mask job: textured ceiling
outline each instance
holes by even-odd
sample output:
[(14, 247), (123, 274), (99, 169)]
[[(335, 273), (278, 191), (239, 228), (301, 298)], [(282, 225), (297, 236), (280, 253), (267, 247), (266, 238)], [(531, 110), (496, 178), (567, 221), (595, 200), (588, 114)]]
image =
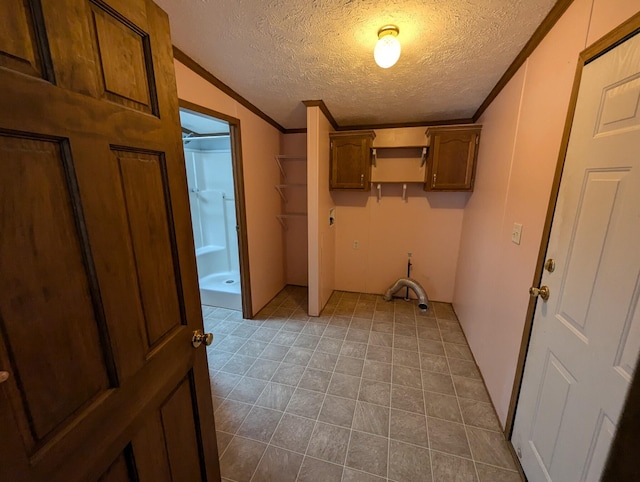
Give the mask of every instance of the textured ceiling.
[[(471, 117), (489, 93), (553, 6), (556, 0), (196, 0), (154, 0), (169, 14), (174, 45), (281, 125), (289, 129), (306, 127), (305, 109), (301, 101), (322, 99), (340, 126), (431, 121)], [(374, 63), (373, 52), (379, 27), (389, 23), (399, 26), (402, 53), (398, 63), (389, 69), (381, 69)]]

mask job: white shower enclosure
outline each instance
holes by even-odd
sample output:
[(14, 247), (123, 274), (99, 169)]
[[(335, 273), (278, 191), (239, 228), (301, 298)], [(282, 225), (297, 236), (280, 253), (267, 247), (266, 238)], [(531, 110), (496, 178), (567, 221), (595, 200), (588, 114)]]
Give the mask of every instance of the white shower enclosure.
[(180, 114), (183, 131), (183, 141), (199, 282), (202, 304), (237, 310), (242, 310), (238, 240), (236, 230), (237, 223), (236, 216), (232, 155), (228, 123), (181, 108)]

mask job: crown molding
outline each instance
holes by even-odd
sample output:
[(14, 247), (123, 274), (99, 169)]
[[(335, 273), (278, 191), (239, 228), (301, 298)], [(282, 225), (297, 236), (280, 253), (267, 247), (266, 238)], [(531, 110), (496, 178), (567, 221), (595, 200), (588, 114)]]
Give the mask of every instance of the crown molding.
[(474, 114), (472, 118), (475, 123), (484, 112), (517, 72), (527, 59), (534, 51), (572, 3), (574, 0), (558, 0), (553, 7), (514, 60)]

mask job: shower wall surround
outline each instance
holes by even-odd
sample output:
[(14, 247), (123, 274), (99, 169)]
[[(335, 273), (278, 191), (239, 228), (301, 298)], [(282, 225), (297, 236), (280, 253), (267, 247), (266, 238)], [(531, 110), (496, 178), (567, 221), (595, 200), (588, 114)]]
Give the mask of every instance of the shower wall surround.
[(201, 291), (202, 303), (211, 305), (240, 310), (241, 306), (239, 271), (239, 257), (236, 230), (236, 216), (231, 153), (229, 149), (213, 150), (198, 150), (197, 141), (191, 141), (185, 148), (185, 158), (197, 263)]

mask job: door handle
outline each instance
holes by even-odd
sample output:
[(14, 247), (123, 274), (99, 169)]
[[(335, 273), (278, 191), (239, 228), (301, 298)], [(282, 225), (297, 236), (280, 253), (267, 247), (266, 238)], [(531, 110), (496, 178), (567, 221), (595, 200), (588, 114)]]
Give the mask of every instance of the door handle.
[(539, 297), (546, 301), (549, 299), (550, 291), (548, 287), (549, 286), (541, 286), (540, 288), (532, 287), (529, 290), (530, 295), (533, 297)]
[(213, 333), (204, 333), (203, 334), (201, 330), (197, 330), (193, 332), (192, 343), (193, 347), (196, 348), (200, 346), (203, 342), (206, 346), (210, 346), (213, 340)]
[(0, 384), (3, 383), (9, 379), (10, 375), (11, 374), (7, 371), (0, 371)]

